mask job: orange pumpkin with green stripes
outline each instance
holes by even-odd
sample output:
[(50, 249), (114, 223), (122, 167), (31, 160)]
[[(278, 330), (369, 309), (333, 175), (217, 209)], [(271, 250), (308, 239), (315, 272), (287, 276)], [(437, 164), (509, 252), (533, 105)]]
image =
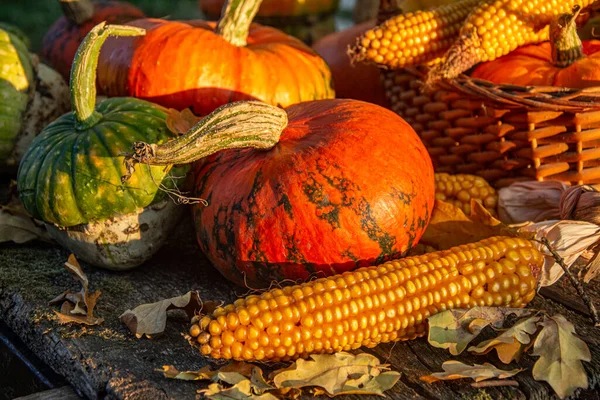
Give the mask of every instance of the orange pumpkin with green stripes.
[[(394, 112), (373, 104), (349, 99), (333, 99), (300, 103), (284, 109), (288, 121), (277, 144), (269, 149), (231, 149), (218, 152), (193, 165), (195, 196), (206, 201), (193, 206), (198, 243), (208, 258), (225, 277), (238, 284), (253, 287), (268, 287), (273, 280), (303, 280), (335, 274), (401, 256), (417, 243), (428, 223), (434, 200), (434, 175), (430, 157), (414, 130)], [(133, 158), (144, 164), (166, 165), (194, 161), (219, 142), (207, 127), (207, 132), (194, 139), (187, 134), (165, 145), (153, 146)], [(210, 127), (213, 123), (222, 123), (235, 134), (255, 138), (277, 125), (270, 118), (280, 112), (266, 108), (250, 113), (235, 112), (237, 120), (211, 118), (196, 126)], [(221, 142), (232, 142), (232, 136), (225, 135)]]

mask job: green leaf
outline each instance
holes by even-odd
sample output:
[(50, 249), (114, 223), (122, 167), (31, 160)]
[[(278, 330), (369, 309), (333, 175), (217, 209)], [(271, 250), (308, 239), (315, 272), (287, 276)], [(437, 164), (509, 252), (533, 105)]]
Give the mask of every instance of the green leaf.
[(588, 378), (581, 361), (591, 361), (591, 354), (585, 342), (576, 336), (574, 326), (560, 314), (544, 320), (541, 324), (543, 328), (537, 337), (532, 355), (540, 357), (534, 366), (532, 372), (534, 379), (548, 382), (559, 397), (564, 398), (573, 394), (577, 388), (588, 388)]
[(497, 328), (501, 327), (504, 321), (509, 315), (514, 314), (518, 317), (533, 313), (531, 310), (512, 308), (486, 307), (475, 307), (471, 309), (456, 309), (443, 311), (428, 318), (429, 328), (428, 340), (431, 345), (435, 347), (448, 349), (452, 355), (457, 355), (463, 352), (468, 345), (486, 326), (491, 325)]
[(366, 353), (355, 355), (343, 352), (329, 355), (311, 355), (312, 360), (299, 359), (288, 369), (277, 371), (273, 379), (276, 388), (286, 388), (290, 387), (297, 388), (312, 386), (320, 387), (330, 396), (345, 394), (371, 394), (383, 396), (383, 392), (394, 386), (400, 377), (400, 372), (387, 371), (387, 365), (382, 365), (376, 357)]
[(479, 354), (485, 354), (495, 349), (499, 358), (503, 363), (508, 364), (514, 360), (518, 361), (524, 349), (530, 342), (530, 336), (536, 332), (537, 328), (537, 323), (541, 320), (541, 316), (533, 316), (517, 321), (512, 327), (505, 330), (497, 337), (482, 342), (474, 346), (469, 347), (468, 351)]
[(420, 377), (420, 379), (429, 383), (435, 382), (441, 380), (452, 380), (457, 379), (470, 378), (477, 382), (492, 378), (503, 379), (513, 376), (522, 371), (524, 369), (515, 369), (508, 371), (499, 369), (489, 363), (471, 365), (465, 364), (458, 361), (451, 360), (443, 363), (442, 366), (444, 372), (434, 373), (430, 375)]

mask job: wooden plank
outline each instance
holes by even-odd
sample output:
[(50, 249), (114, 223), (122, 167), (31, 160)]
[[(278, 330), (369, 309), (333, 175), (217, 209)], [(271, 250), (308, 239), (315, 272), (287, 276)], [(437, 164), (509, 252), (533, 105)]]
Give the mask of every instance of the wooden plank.
[(13, 400), (77, 400), (81, 399), (73, 390), (70, 386), (63, 386), (63, 387), (55, 389), (48, 390), (41, 392), (36, 393), (26, 396), (16, 398)]
[[(188, 326), (186, 319), (176, 313), (169, 319), (164, 336), (151, 340), (134, 338), (119, 321), (119, 314), (140, 304), (180, 295), (195, 288), (205, 300), (230, 301), (246, 291), (234, 287), (222, 278), (199, 251), (191, 223), (187, 217), (170, 240), (147, 265), (131, 271), (118, 273), (83, 266), (89, 278), (91, 290), (103, 290), (95, 312), (106, 320), (101, 327), (60, 326), (55, 320), (47, 301), (69, 288), (78, 287), (62, 266), (69, 253), (55, 246), (39, 244), (13, 245), (4, 243), (0, 249), (0, 316), (38, 356), (58, 373), (64, 376), (72, 387), (86, 399), (109, 398), (195, 399), (200, 383), (165, 379), (157, 369), (170, 364), (180, 369), (196, 369), (210, 363), (188, 344), (182, 336)], [(376, 355), (393, 369), (403, 373), (399, 384), (390, 391), (389, 397), (395, 399), (462, 399), (483, 398), (506, 399), (551, 399), (555, 395), (546, 383), (533, 381), (530, 370), (536, 359), (528, 357), (507, 366), (500, 363), (494, 353), (479, 358), (465, 353), (456, 359), (469, 363), (491, 362), (504, 369), (521, 367), (529, 369), (516, 377), (520, 387), (474, 389), (467, 380), (429, 384), (419, 380), (421, 376), (440, 371), (442, 362), (452, 358), (448, 352), (428, 345), (425, 338), (408, 342), (381, 345), (371, 349), (362, 349)], [(531, 307), (562, 314), (575, 324), (579, 335), (589, 344), (594, 363), (585, 363), (590, 379), (590, 389), (577, 394), (582, 398), (593, 398), (600, 379), (600, 330), (593, 327), (580, 308), (569, 284), (560, 281), (555, 288), (561, 290), (547, 298), (538, 295)], [(600, 291), (593, 286), (595, 300), (600, 304)], [(365, 399), (365, 396), (345, 396), (342, 400)]]

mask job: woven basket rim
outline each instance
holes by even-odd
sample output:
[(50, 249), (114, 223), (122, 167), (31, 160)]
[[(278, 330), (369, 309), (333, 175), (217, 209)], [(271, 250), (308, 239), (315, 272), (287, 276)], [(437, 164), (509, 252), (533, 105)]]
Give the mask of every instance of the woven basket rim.
[[(499, 103), (509, 108), (523, 107), (529, 110), (581, 112), (596, 110), (600, 110), (600, 86), (578, 89), (550, 86), (525, 86), (509, 84), (497, 84), (483, 79), (473, 78), (463, 74), (454, 79), (437, 82), (430, 90), (449, 89), (461, 92), (489, 103)], [(425, 67), (408, 67), (404, 69), (423, 79), (427, 76)]]

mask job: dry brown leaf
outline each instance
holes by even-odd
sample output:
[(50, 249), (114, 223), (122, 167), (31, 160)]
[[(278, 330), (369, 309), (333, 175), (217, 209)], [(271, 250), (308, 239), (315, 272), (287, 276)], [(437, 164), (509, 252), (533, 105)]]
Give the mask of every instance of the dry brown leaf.
[(127, 310), (120, 316), (120, 320), (139, 338), (146, 336), (149, 338), (162, 334), (165, 330), (167, 317), (167, 311), (174, 309), (182, 309), (191, 318), (203, 308), (203, 304), (197, 291), (191, 291), (181, 296), (166, 299), (153, 303), (143, 304), (132, 310)]
[(23, 211), (21, 212), (18, 207), (0, 206), (0, 243), (12, 241), (18, 244), (22, 244), (34, 240), (39, 240), (51, 242), (50, 238), (42, 224), (38, 222)]
[(384, 396), (383, 392), (394, 386), (400, 377), (401, 373), (394, 371), (389, 371), (386, 365), (382, 365), (378, 359), (372, 355), (365, 353), (361, 353), (356, 355), (344, 352), (340, 352), (332, 354), (312, 354), (310, 360), (299, 359), (289, 368), (274, 372), (273, 384), (278, 388), (289, 388), (318, 387), (324, 390), (331, 396), (346, 394), (371, 394)]
[(574, 326), (559, 314), (545, 319), (542, 323), (543, 328), (536, 338), (532, 355), (540, 357), (533, 367), (533, 379), (547, 381), (560, 398), (565, 398), (574, 393), (577, 388), (588, 388), (588, 377), (581, 361), (591, 361), (591, 353), (585, 342), (576, 336)]
[(440, 348), (448, 349), (452, 355), (457, 355), (463, 352), (471, 341), (480, 334), (480, 333), (486, 326), (491, 325), (496, 328), (500, 328), (508, 316), (514, 314), (518, 317), (531, 314), (533, 311), (525, 309), (515, 308), (487, 307), (475, 307), (471, 309), (457, 309), (447, 310), (436, 314), (428, 318), (429, 331), (428, 334), (428, 341), (432, 346)]
[(512, 327), (505, 330), (496, 337), (482, 342), (474, 346), (469, 347), (468, 351), (478, 354), (486, 354), (495, 349), (499, 358), (503, 363), (507, 364), (515, 360), (519, 360), (524, 350), (530, 343), (530, 336), (536, 332), (538, 323), (541, 319), (541, 316), (534, 315), (529, 317), (518, 320)]
[[(419, 243), (424, 245), (428, 245), (440, 250), (448, 249), (462, 244), (475, 242), (490, 237), (500, 235), (506, 235), (508, 231), (507, 227), (493, 218), (478, 202), (472, 202), (472, 209), (476, 212), (470, 217), (466, 216), (461, 209), (449, 203), (440, 200), (436, 200), (431, 220)], [(492, 226), (486, 224), (492, 222)]]
[(170, 108), (166, 119), (166, 123), (169, 130), (174, 133), (179, 135), (184, 134), (188, 131), (198, 122), (203, 118), (195, 116), (189, 108), (179, 111), (175, 109)]
[(420, 377), (421, 380), (430, 383), (442, 380), (452, 380), (457, 379), (470, 378), (477, 382), (492, 378), (503, 379), (511, 377), (522, 371), (524, 369), (515, 369), (508, 371), (499, 369), (489, 363), (485, 363), (481, 365), (476, 364), (471, 366), (454, 360), (443, 362), (442, 367), (445, 372), (434, 373), (430, 375)]
[(242, 380), (230, 387), (225, 387), (218, 383), (211, 384), (207, 389), (199, 390), (198, 392), (208, 399), (217, 400), (244, 400), (248, 399), (259, 400), (278, 400), (278, 398), (270, 393), (258, 394), (254, 394), (251, 380), (246, 379)]
[(72, 303), (66, 300), (61, 307), (61, 311), (52, 310), (56, 315), (60, 324), (65, 324), (72, 323), (88, 325), (98, 325), (102, 324), (104, 320), (103, 318), (95, 317), (92, 315), (88, 315), (72, 314), (74, 307)]
[(173, 379), (188, 380), (213, 380), (219, 373), (236, 372), (248, 378), (253, 377), (253, 370), (256, 368), (261, 369), (253, 365), (243, 362), (233, 361), (216, 370), (211, 370), (209, 365), (205, 366), (199, 370), (193, 371), (178, 371), (174, 366), (170, 365), (162, 367), (162, 371), (165, 377)]
[(73, 279), (79, 281), (82, 287), (79, 292), (74, 292), (69, 289), (49, 302), (50, 305), (61, 304), (61, 312), (53, 310), (56, 313), (60, 324), (73, 323), (77, 323), (89, 325), (96, 325), (101, 324), (104, 320), (93, 315), (93, 312), (96, 305), (97, 301), (101, 294), (100, 289), (89, 294), (89, 284), (87, 276), (83, 271), (74, 254), (71, 254), (64, 266), (70, 272)]

